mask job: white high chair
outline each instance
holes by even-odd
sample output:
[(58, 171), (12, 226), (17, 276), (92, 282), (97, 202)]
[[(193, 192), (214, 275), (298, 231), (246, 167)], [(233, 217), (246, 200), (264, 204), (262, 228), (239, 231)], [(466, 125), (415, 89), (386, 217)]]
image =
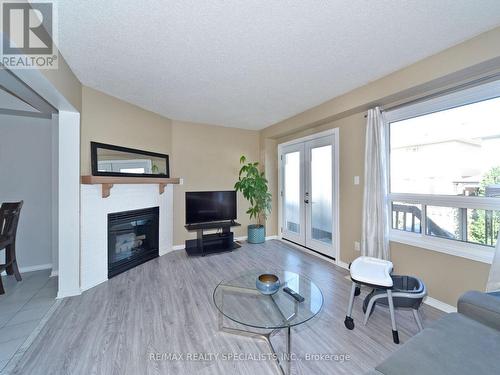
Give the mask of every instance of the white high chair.
[[(393, 268), (392, 262), (376, 258), (362, 256), (354, 260), (350, 267), (350, 273), (352, 284), (347, 314), (344, 323), (347, 329), (351, 330), (354, 329), (354, 321), (351, 316), (355, 296), (360, 295), (360, 285), (366, 285), (378, 289), (384, 289), (386, 290), (391, 319), (393, 340), (395, 344), (399, 344), (399, 337), (396, 324), (392, 292), (393, 282), (391, 275)], [(371, 307), (366, 313), (369, 317)], [(365, 317), (365, 322), (367, 321), (367, 317)]]

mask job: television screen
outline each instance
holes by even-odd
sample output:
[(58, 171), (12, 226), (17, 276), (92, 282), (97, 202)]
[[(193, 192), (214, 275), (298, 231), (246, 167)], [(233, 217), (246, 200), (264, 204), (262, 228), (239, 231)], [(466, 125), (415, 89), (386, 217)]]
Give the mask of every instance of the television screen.
[(206, 192), (186, 192), (186, 224), (190, 224), (215, 221), (224, 221), (235, 220), (237, 217), (236, 191), (208, 191)]

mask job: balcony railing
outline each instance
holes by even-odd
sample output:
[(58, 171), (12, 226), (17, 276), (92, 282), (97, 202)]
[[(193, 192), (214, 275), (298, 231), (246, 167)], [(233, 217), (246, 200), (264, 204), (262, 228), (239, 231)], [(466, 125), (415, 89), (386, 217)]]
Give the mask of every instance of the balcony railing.
[[(464, 208), (451, 208), (451, 210), (456, 210), (456, 214), (451, 220), (455, 229), (454, 233), (445, 229), (439, 225), (427, 215), (425, 219), (426, 235), (467, 242), (475, 243), (488, 246), (495, 246), (498, 234), (500, 223), (500, 216), (498, 211), (487, 210), (474, 210), (468, 216), (468, 209)], [(418, 205), (394, 203), (392, 205), (392, 228), (401, 231), (417, 233), (422, 233), (422, 209)], [(484, 212), (484, 215), (477, 214), (478, 211)], [(472, 229), (475, 231), (473, 236)], [(471, 228), (472, 224), (475, 228)]]
[[(393, 204), (393, 222), (393, 229), (395, 229), (417, 233), (421, 233), (422, 213), (421, 209), (416, 206), (411, 205)], [(454, 239), (453, 234), (443, 229), (433, 221), (427, 217), (428, 234), (446, 238)]]

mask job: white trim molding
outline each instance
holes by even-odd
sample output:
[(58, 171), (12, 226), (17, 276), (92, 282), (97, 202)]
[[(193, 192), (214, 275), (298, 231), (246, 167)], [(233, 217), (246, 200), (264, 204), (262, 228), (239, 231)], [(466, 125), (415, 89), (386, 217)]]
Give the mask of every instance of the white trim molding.
[(463, 242), (456, 240), (445, 239), (437, 237), (426, 236), (416, 233), (405, 232), (397, 230), (390, 230), (390, 241), (404, 244), (450, 255), (464, 258), (488, 264), (491, 264), (493, 260), (494, 249), (487, 246), (478, 245), (470, 243)]
[[(283, 235), (283, 196), (284, 186), (282, 164), (281, 158), (284, 148), (291, 146), (296, 145), (330, 136), (334, 138), (332, 145), (333, 150), (332, 161), (332, 176), (333, 180), (332, 185), (332, 219), (332, 226), (333, 242), (332, 247), (333, 255), (329, 254), (325, 254), (327, 257), (332, 256), (337, 260), (340, 255), (340, 166), (340, 128), (332, 128), (306, 136), (297, 138), (287, 142), (281, 143), (277, 145), (278, 171), (278, 234), (277, 239), (281, 239)], [(304, 215), (301, 219), (301, 225), (305, 228), (306, 226), (303, 219)], [(319, 248), (317, 250), (321, 252), (326, 251)], [(302, 242), (298, 240), (294, 242)], [(318, 243), (314, 246), (318, 247)], [(307, 178), (304, 175), (303, 179)], [(289, 238), (293, 241), (295, 239)], [(310, 247), (314, 247), (312, 244)]]
[(313, 140), (319, 138), (320, 138), (331, 135), (337, 135), (339, 130), (339, 128), (332, 128), (306, 136), (298, 138), (285, 142), (278, 144), (278, 147), (284, 147), (290, 145), (301, 143), (305, 141)]
[[(283, 242), (306, 253), (320, 258), (326, 261), (336, 265), (346, 270), (349, 270), (349, 264), (340, 260), (335, 261), (319, 254), (304, 247), (290, 242), (282, 239), (279, 240)], [(431, 297), (427, 295), (423, 302), (428, 305), (446, 313), (457, 312), (457, 308), (453, 306)], [(346, 274), (346, 279), (350, 280), (349, 274)]]
[(332, 264), (337, 265), (343, 268), (345, 268), (341, 265), (344, 263), (338, 264), (336, 260), (312, 250), (282, 238), (278, 238), (278, 240), (307, 254), (311, 255), (328, 262)]
[(63, 290), (59, 289), (56, 299), (61, 299), (74, 296), (80, 295), (82, 292), (83, 291), (79, 288), (75, 289)]
[(437, 97), (412, 104), (402, 106), (395, 109), (385, 111), (385, 117), (388, 122), (392, 122), (401, 121), (410, 118), (448, 109), (498, 97), (500, 90), (500, 80), (496, 80), (491, 82), (443, 95)]
[(344, 269), (349, 270), (349, 264), (344, 262), (339, 259), (338, 259), (336, 263), (338, 266)]
[(427, 296), (424, 300), (423, 302), (428, 305), (444, 312), (448, 313), (452, 313), (457, 312), (457, 308), (434, 298)]
[[(37, 271), (50, 269), (52, 268), (52, 264), (40, 264), (42, 265), (38, 265), (23, 267), (19, 267), (20, 274), (25, 273)], [(1, 274), (2, 276), (6, 276), (6, 272), (4, 270)], [(52, 277), (52, 274), (49, 276)]]
[(421, 194), (391, 193), (388, 197), (390, 201), (401, 201), (407, 203), (420, 204), (430, 206), (438, 206), (458, 208), (493, 210), (500, 210), (500, 198), (482, 197), (461, 196), (441, 195)]
[(21, 273), (31, 272), (36, 271), (43, 270), (52, 269), (52, 264), (40, 264), (42, 265), (37, 265), (24, 267), (20, 267), (19, 269)]
[(159, 207), (159, 255), (163, 255), (172, 249), (173, 222), (172, 218), (173, 214), (172, 189), (171, 184), (163, 194), (159, 194), (157, 186), (150, 184), (132, 184), (130, 185), (121, 185), (113, 187), (113, 194), (107, 198), (102, 198), (99, 185), (81, 185), (81, 224), (80, 231), (81, 235), (80, 282), (79, 287), (83, 290), (87, 290), (107, 280), (108, 276), (108, 213), (119, 212), (154, 207)]
[(59, 296), (66, 296), (80, 294), (80, 209), (80, 114), (77, 112), (59, 111), (58, 138), (58, 211), (57, 215), (58, 219), (58, 269), (59, 273), (58, 282)]
[[(58, 132), (57, 153), (58, 166), (57, 171), (57, 211), (52, 212), (52, 216), (58, 219), (54, 223), (58, 230), (53, 232), (57, 245), (58, 264), (53, 265), (59, 270), (58, 287), (60, 295), (67, 296), (80, 294), (79, 285), (79, 265), (80, 253), (79, 212), (80, 162), (80, 113), (39, 69), (19, 69), (10, 71), (46, 101), (59, 111), (57, 128)], [(0, 32), (2, 39), (5, 36)]]
[[(468, 242), (466, 236), (462, 237), (463, 241), (450, 238), (441, 238), (427, 233), (427, 207), (432, 206), (455, 208), (465, 215), (467, 209), (500, 211), (500, 198), (452, 195), (401, 193), (389, 193), (387, 200), (387, 208), (392, 220), (392, 202), (400, 202), (421, 205), (420, 225), (421, 233), (415, 233), (394, 229), (390, 229), (390, 241), (401, 243), (430, 250), (489, 264), (493, 262), (494, 247)], [(462, 89), (427, 100), (385, 111), (387, 144), (390, 145), (390, 124), (396, 122), (424, 115), (470, 104), (498, 97), (500, 90), (500, 80), (497, 80), (469, 88)], [(387, 147), (388, 160), (390, 160), (390, 147)], [(388, 177), (389, 187), (391, 178), (389, 169)], [(467, 230), (462, 228), (462, 233), (467, 233)]]

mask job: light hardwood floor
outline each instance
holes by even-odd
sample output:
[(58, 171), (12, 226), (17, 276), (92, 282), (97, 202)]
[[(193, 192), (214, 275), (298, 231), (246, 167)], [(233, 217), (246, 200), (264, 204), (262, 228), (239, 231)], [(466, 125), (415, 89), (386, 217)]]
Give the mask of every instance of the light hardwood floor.
[[(256, 356), (269, 350), (264, 342), (219, 332), (217, 324), (217, 311), (212, 300), (212, 291), (221, 279), (231, 278), (246, 270), (281, 268), (308, 275), (322, 289), (325, 301), (322, 311), (314, 319), (293, 329), (292, 350), (298, 357), (305, 357), (307, 353), (326, 354), (347, 354), (351, 358), (344, 362), (324, 360), (314, 361), (295, 361), (292, 365), (292, 374), (362, 374), (380, 362), (399, 347), (392, 343), (389, 315), (386, 309), (378, 307), (366, 327), (362, 325), (362, 300), (367, 290), (356, 301), (354, 309), (355, 329), (349, 332), (343, 325), (351, 281), (346, 279), (347, 271), (317, 257), (305, 253), (277, 240), (260, 245), (245, 244), (235, 252), (198, 258), (188, 258), (184, 251), (174, 251), (118, 276), (78, 296), (64, 300), (12, 373), (19, 374), (221, 374), (278, 374), (274, 362), (245, 360), (227, 361), (150, 360), (150, 353), (247, 353)], [(405, 342), (418, 331), (410, 311), (397, 311), (401, 342)], [(439, 311), (428, 306), (421, 308), (424, 325), (442, 315)], [(278, 350), (284, 350), (284, 337), (278, 334), (273, 340)]]

